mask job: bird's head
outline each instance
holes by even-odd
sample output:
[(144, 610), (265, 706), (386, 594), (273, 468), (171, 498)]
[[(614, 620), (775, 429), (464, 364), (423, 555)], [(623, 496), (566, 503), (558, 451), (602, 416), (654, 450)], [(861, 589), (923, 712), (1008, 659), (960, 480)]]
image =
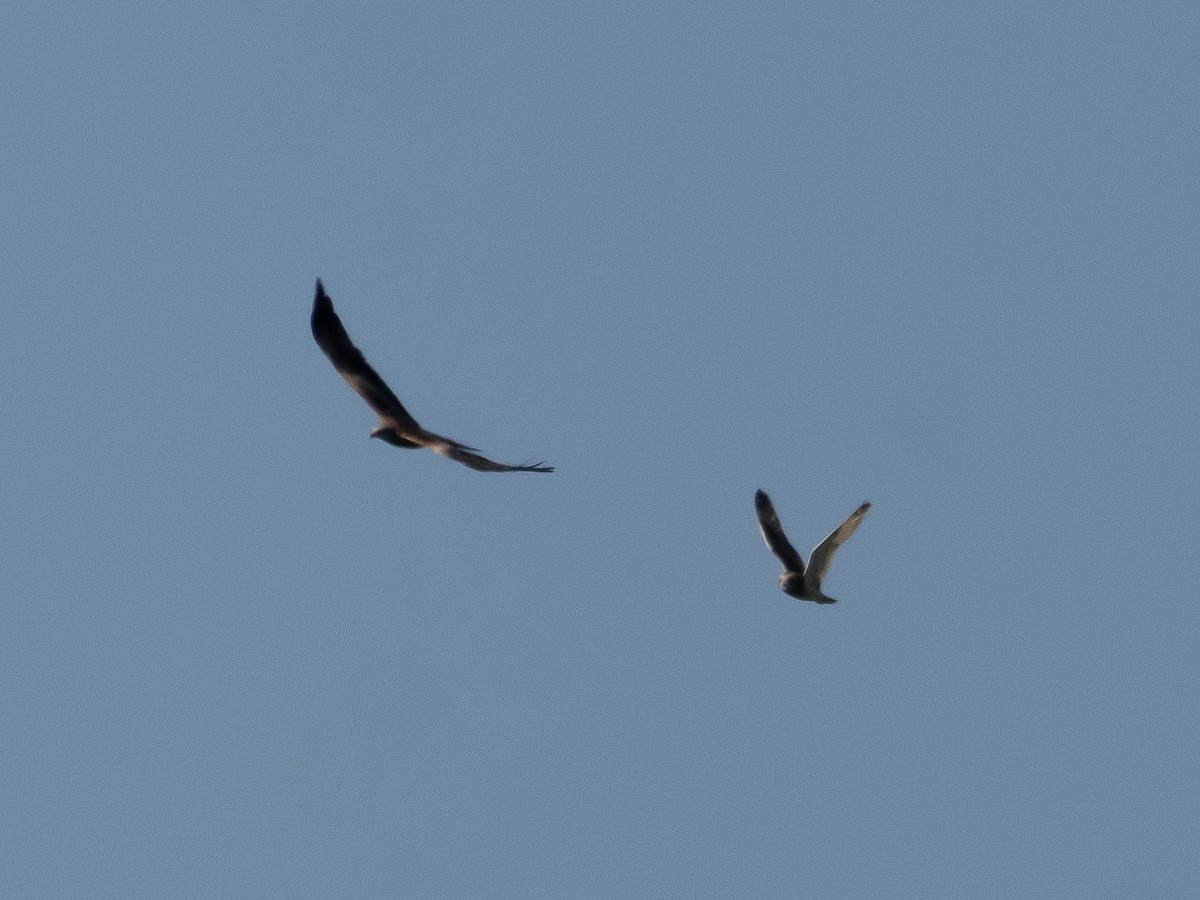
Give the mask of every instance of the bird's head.
[(390, 444), (401, 446), (400, 441), (396, 429), (392, 426), (384, 424), (379, 424), (371, 432), (370, 437), (380, 439)]
[(780, 589), (785, 593), (793, 597), (802, 598), (804, 594), (805, 587), (803, 574), (792, 572), (785, 572), (779, 575)]
[(419, 447), (420, 445), (402, 436), (394, 426), (381, 423), (374, 428), (371, 433), (370, 437), (380, 439), (389, 444), (398, 447), (408, 449)]

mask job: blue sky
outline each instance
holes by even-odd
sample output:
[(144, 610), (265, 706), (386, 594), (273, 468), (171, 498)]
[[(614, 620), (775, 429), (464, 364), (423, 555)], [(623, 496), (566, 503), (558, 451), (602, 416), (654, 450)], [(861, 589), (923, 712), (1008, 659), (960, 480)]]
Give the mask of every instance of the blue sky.
[[(0, 200), (5, 289), (0, 665), (2, 882), (19, 897), (1192, 897), (1200, 887), (1197, 547), (1200, 132), (1193, 5), (1088, 3), (922, 4), (671, 3), (27, 5), (9, 11), (0, 39)], [(353, 337), (421, 423), (511, 463), (546, 458), (554, 476), (490, 475), (367, 439), (374, 420), (311, 342), (307, 314), (320, 275)], [(770, 491), (789, 534), (805, 552), (865, 499), (875, 505), (825, 582), (836, 607), (784, 597), (752, 515), (755, 488)]]

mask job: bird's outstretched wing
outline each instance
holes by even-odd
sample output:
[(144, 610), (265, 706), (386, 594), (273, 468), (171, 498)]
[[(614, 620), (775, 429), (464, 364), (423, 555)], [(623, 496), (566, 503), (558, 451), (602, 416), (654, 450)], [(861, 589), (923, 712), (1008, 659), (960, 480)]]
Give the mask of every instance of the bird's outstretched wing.
[(872, 505), (868, 502), (865, 502), (819, 544), (811, 551), (809, 563), (811, 573), (815, 575), (818, 582), (822, 581), (837, 550), (856, 530)]
[(361, 352), (352, 342), (318, 278), (311, 320), (311, 328), (315, 340), (341, 376), (367, 403), (382, 419), (390, 420), (400, 427), (415, 430), (421, 428), (387, 385), (369, 364)]
[(527, 465), (512, 465), (496, 462), (453, 442), (448, 442), (425, 443), (426, 447), (434, 452), (447, 457), (478, 471), (491, 472), (516, 472), (521, 471), (549, 473), (554, 471), (554, 466), (545, 466), (543, 462)]
[(788, 540), (784, 533), (772, 503), (767, 494), (759, 488), (755, 495), (755, 510), (762, 534), (766, 544), (773, 554), (777, 556), (787, 571), (801, 574), (805, 573), (805, 565), (799, 554)]
[(314, 339), (342, 377), (367, 403), (379, 416), (381, 425), (373, 434), (396, 446), (407, 447), (421, 446), (476, 470), (488, 472), (553, 472), (555, 468), (539, 463), (532, 465), (509, 465), (492, 461), (478, 454), (478, 450), (455, 440), (425, 430), (416, 421), (352, 342), (318, 278), (311, 320), (311, 326)]

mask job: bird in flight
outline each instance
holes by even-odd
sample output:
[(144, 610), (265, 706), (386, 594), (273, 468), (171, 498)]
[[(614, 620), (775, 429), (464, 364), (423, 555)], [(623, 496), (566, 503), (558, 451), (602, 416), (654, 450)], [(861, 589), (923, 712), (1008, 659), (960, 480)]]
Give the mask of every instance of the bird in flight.
[(314, 339), (341, 376), (379, 416), (379, 422), (370, 435), (400, 448), (423, 447), (479, 471), (490, 472), (553, 472), (554, 468), (540, 463), (532, 465), (508, 465), (485, 458), (474, 448), (426, 430), (420, 426), (352, 342), (318, 278), (311, 322)]
[(834, 598), (824, 595), (821, 590), (822, 581), (837, 550), (856, 530), (872, 504), (865, 502), (811, 551), (808, 567), (786, 537), (768, 494), (760, 489), (755, 493), (755, 510), (762, 534), (768, 547), (781, 561), (786, 570), (779, 576), (780, 590), (795, 598), (825, 604), (837, 602)]

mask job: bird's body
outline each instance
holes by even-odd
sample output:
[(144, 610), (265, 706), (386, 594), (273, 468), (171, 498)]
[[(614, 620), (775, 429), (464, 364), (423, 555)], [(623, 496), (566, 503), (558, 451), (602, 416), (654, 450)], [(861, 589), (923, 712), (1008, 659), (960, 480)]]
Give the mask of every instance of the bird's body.
[(780, 589), (793, 598), (824, 604), (836, 603), (835, 599), (822, 593), (822, 582), (836, 551), (855, 531), (872, 504), (865, 502), (849, 517), (812, 550), (807, 566), (785, 535), (770, 498), (763, 490), (757, 490), (755, 496), (755, 510), (762, 534), (769, 549), (779, 558), (785, 570), (779, 577)]
[(553, 467), (542, 465), (510, 465), (496, 462), (480, 455), (476, 449), (449, 438), (433, 433), (421, 427), (351, 341), (319, 279), (318, 278), (311, 320), (312, 332), (315, 340), (341, 376), (367, 403), (378, 414), (379, 422), (371, 433), (371, 438), (378, 438), (394, 446), (407, 449), (425, 448), (479, 471), (496, 472), (528, 471), (545, 473), (554, 471)]
[(814, 584), (812, 579), (802, 573), (784, 572), (779, 577), (780, 589), (793, 598), (827, 604), (837, 602), (835, 598), (829, 597), (821, 592), (819, 583)]

